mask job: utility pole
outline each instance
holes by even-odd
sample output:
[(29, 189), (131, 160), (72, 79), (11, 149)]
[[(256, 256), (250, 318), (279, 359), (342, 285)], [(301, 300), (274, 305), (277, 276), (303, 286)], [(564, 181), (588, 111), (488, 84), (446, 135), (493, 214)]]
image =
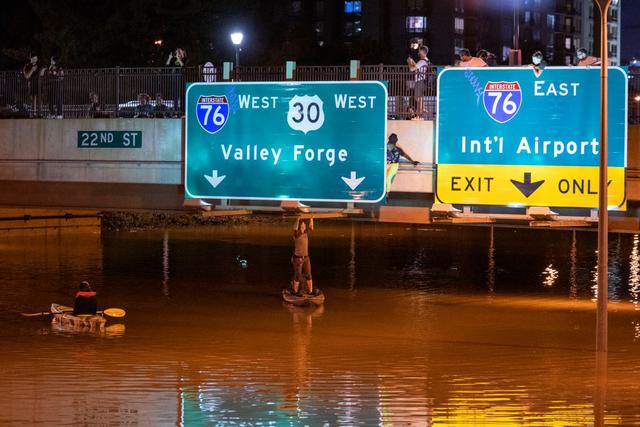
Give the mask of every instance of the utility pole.
[(608, 352), (608, 238), (608, 105), (608, 30), (607, 26), (608, 12), (613, 0), (594, 0), (599, 7), (601, 19), (600, 21), (601, 43), (600, 51), (601, 61), (600, 136), (599, 196), (598, 248), (598, 280), (597, 287), (598, 291), (597, 306), (596, 351), (603, 353)]

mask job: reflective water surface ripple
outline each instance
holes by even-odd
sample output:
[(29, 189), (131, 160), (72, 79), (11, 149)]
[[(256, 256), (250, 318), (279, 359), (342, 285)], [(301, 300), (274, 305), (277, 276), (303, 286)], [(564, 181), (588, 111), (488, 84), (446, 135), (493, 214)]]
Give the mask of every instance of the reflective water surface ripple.
[[(328, 296), (324, 307), (298, 308), (283, 305), (278, 292), (290, 279), (291, 231), (289, 224), (271, 223), (83, 236), (11, 237), (0, 239), (0, 387), (0, 425), (54, 424), (59, 425), (333, 425), (474, 425), (579, 426), (597, 423), (620, 425), (640, 424), (640, 262), (638, 235), (610, 235), (610, 351), (606, 370), (596, 369), (594, 292), (596, 233), (496, 228), (446, 228), (319, 221), (310, 242), (314, 281)], [(125, 319), (110, 319), (106, 333), (79, 333), (52, 327), (49, 319), (23, 318), (18, 313), (46, 310), (52, 302), (71, 304), (78, 282), (87, 279), (97, 288), (100, 306), (126, 308)]]

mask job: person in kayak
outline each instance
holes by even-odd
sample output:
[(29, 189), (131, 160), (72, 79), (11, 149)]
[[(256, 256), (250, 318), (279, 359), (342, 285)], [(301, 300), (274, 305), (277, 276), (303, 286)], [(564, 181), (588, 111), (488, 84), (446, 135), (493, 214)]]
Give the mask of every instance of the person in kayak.
[(313, 218), (310, 219), (308, 229), (306, 223), (298, 218), (295, 223), (293, 236), (294, 240), (294, 253), (291, 259), (293, 270), (292, 290), (294, 294), (299, 294), (300, 290), (300, 284), (303, 278), (306, 279), (306, 288), (308, 294), (313, 294), (313, 288), (311, 270), (311, 265), (308, 250), (308, 238), (309, 232), (314, 230), (314, 225)]
[(92, 290), (90, 285), (87, 281), (83, 281), (80, 285), (79, 290), (76, 294), (74, 305), (73, 315), (95, 315), (97, 311), (97, 303), (96, 292)]

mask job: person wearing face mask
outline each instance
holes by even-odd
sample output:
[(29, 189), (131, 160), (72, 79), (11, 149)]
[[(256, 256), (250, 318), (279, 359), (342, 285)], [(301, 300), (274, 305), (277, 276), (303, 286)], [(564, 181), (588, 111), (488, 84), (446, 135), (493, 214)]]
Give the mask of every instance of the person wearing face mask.
[(600, 66), (600, 58), (595, 57), (587, 54), (586, 49), (582, 48), (577, 50), (576, 55), (578, 61), (577, 66)]
[(540, 75), (542, 71), (546, 65), (546, 63), (543, 59), (543, 54), (539, 51), (537, 51), (533, 53), (532, 58), (532, 66), (536, 75)]

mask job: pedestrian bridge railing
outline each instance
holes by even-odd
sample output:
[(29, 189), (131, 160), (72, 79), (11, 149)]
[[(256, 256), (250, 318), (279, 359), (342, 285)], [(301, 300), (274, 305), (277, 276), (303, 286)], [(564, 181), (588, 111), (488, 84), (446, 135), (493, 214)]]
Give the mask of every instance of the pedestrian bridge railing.
[[(287, 66), (239, 66), (224, 75), (223, 68), (210, 65), (184, 68), (161, 67), (78, 69), (65, 69), (63, 77), (49, 78), (44, 72), (27, 82), (21, 71), (0, 71), (0, 118), (56, 117), (79, 118), (87, 117), (98, 118), (123, 117), (181, 117), (184, 113), (185, 85), (190, 82), (245, 81), (287, 81)], [(377, 64), (359, 66), (355, 77), (350, 65), (319, 65), (294, 67), (289, 76), (291, 80), (306, 81), (341, 81), (353, 79), (386, 81), (388, 90), (388, 118), (393, 119), (417, 119), (434, 120), (436, 116), (437, 67), (429, 67), (419, 81), (406, 65)], [(640, 70), (629, 73), (629, 123), (640, 124)], [(150, 108), (139, 108), (144, 103), (150, 104)], [(92, 92), (97, 98), (89, 98)]]

